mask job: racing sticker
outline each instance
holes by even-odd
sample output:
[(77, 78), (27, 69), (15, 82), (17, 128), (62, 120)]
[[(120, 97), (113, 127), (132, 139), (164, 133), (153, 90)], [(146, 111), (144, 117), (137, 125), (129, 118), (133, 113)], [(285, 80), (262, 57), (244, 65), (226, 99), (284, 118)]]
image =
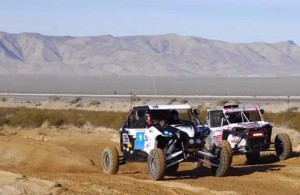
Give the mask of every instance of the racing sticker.
[(144, 136), (145, 138), (145, 132), (136, 132), (136, 138), (134, 142), (134, 149), (140, 150), (144, 149), (144, 145), (145, 141)]
[(128, 135), (129, 134), (124, 134), (126, 133), (122, 134), (122, 139), (124, 144), (126, 144), (130, 142)]

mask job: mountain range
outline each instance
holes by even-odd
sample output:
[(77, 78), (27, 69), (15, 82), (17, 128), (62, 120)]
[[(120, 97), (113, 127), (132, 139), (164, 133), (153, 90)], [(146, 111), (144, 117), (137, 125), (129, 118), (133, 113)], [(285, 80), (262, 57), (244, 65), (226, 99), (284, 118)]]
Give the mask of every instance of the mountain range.
[(22, 33), (16, 34), (0, 32), (0, 74), (11, 74), (82, 75), (121, 75), (160, 76), (215, 77), (219, 76), (226, 77), (249, 77), (300, 76), (300, 47), (292, 41), (286, 41), (274, 43), (257, 42), (249, 43), (232, 43), (216, 40), (212, 40), (191, 36), (181, 36), (174, 34), (169, 34), (146, 36), (129, 36), (117, 37), (109, 35), (79, 37), (67, 36), (48, 36), (36, 33)]

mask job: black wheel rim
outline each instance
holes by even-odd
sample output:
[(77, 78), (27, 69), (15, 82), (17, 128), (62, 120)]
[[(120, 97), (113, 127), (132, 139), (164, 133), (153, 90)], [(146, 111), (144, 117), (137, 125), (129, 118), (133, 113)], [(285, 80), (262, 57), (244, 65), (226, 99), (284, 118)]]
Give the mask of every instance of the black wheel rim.
[(277, 143), (275, 145), (275, 149), (277, 154), (279, 155), (283, 152), (283, 148), (282, 143), (280, 140), (277, 140)]
[(216, 149), (214, 153), (215, 155), (216, 153), (217, 157), (213, 159), (212, 160), (211, 162), (217, 165), (221, 164), (220, 163), (220, 157), (221, 151), (218, 149)]

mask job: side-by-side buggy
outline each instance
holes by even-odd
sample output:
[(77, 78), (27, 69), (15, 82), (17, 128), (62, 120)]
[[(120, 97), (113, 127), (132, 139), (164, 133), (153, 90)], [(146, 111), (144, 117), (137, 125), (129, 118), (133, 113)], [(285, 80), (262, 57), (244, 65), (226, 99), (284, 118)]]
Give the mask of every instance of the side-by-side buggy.
[(215, 176), (226, 176), (232, 158), (229, 144), (227, 140), (220, 140), (207, 147), (206, 139), (210, 134), (210, 129), (202, 124), (198, 118), (199, 110), (194, 110), (188, 105), (183, 105), (155, 105), (135, 107), (129, 113), (128, 119), (120, 130), (120, 150), (123, 155), (119, 156), (118, 151), (115, 147), (111, 146), (104, 149), (102, 156), (102, 165), (104, 173), (116, 174), (120, 165), (124, 163), (135, 162), (139, 161), (148, 163), (148, 170), (150, 178), (154, 180), (160, 180), (167, 174), (172, 174), (176, 173), (180, 162), (201, 162), (210, 165), (211, 169)]
[(285, 133), (280, 133), (276, 135), (274, 141), (271, 141), (272, 129), (272, 125), (268, 122), (264, 121), (262, 115), (265, 112), (257, 107), (259, 106), (250, 106), (240, 107), (237, 105), (227, 105), (220, 109), (208, 109), (206, 118), (208, 126), (211, 130), (210, 137), (209, 135), (210, 144), (216, 144), (227, 140), (230, 144), (233, 154), (245, 154), (247, 159), (248, 163), (254, 163), (259, 160), (261, 151), (274, 151), (275, 149), (276, 154), (280, 160), (284, 160), (288, 158), (293, 150), (289, 136)]

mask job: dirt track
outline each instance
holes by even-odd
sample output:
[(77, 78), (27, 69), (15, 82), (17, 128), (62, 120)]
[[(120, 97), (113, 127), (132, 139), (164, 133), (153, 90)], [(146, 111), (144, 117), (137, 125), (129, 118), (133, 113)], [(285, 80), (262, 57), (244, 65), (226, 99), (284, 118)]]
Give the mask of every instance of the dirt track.
[[(63, 130), (47, 129), (19, 130), (5, 129), (0, 131), (0, 183), (0, 193), (10, 194), (20, 194), (26, 192), (30, 194), (34, 194), (49, 193), (53, 192), (59, 194), (109, 194), (113, 193), (128, 194), (300, 194), (300, 159), (298, 153), (294, 153), (292, 158), (285, 161), (278, 162), (274, 154), (264, 154), (259, 164), (255, 165), (245, 165), (245, 156), (235, 156), (233, 162), (233, 166), (229, 172), (229, 176), (220, 178), (214, 177), (209, 169), (204, 167), (194, 169), (190, 163), (185, 163), (181, 164), (178, 176), (172, 176), (165, 177), (165, 180), (156, 182), (148, 180), (145, 163), (134, 163), (121, 166), (118, 175), (104, 175), (101, 171), (100, 164), (100, 158), (101, 150), (108, 144), (114, 143), (118, 147), (118, 135), (115, 130), (100, 128), (93, 131), (64, 129)], [(298, 137), (299, 133), (291, 131), (292, 137)], [(297, 140), (293, 140), (295, 145), (299, 144)]]

